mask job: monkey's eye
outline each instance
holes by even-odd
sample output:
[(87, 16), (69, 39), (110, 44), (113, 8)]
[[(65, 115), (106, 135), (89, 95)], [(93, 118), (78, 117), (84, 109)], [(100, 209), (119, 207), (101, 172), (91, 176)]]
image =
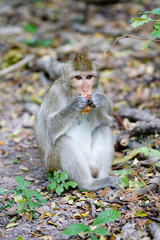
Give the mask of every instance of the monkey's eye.
[(83, 78), (79, 75), (78, 75), (76, 76), (75, 77), (76, 80), (81, 80)]
[(92, 75), (88, 75), (87, 74), (86, 79), (91, 79), (92, 77)]

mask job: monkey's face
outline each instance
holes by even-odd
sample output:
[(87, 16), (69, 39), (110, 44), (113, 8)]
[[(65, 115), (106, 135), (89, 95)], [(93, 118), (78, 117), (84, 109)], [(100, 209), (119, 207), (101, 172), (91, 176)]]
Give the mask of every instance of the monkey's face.
[(77, 72), (77, 73), (71, 76), (70, 79), (70, 84), (72, 91), (72, 95), (75, 96), (79, 95), (86, 96), (87, 94), (92, 95), (97, 87), (98, 81), (98, 77), (96, 73), (92, 72)]

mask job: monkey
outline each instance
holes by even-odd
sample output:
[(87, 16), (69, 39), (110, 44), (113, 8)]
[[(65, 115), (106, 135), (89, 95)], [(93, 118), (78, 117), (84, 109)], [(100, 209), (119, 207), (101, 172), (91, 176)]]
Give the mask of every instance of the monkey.
[[(112, 163), (114, 152), (114, 144), (112, 130), (112, 102), (108, 97), (104, 95), (99, 79), (99, 73), (97, 63), (79, 53), (76, 53), (73, 59), (69, 61), (62, 66), (62, 71), (61, 75), (53, 84), (49, 90), (40, 107), (37, 117), (35, 129), (38, 148), (39, 149), (40, 157), (43, 162), (47, 172), (53, 173), (56, 170), (68, 171), (70, 179), (76, 181), (79, 189), (91, 191), (107, 187), (117, 188), (116, 179), (109, 175)], [(89, 105), (89, 109), (84, 115), (83, 110)]]

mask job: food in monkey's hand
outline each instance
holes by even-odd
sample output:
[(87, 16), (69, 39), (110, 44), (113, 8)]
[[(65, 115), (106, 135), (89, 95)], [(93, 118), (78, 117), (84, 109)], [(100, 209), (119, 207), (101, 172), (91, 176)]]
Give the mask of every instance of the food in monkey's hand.
[[(81, 111), (82, 114), (86, 114), (90, 111), (91, 107), (88, 105), (83, 109)], [(88, 100), (90, 97), (90, 95), (88, 94), (85, 96), (83, 97), (86, 97)]]

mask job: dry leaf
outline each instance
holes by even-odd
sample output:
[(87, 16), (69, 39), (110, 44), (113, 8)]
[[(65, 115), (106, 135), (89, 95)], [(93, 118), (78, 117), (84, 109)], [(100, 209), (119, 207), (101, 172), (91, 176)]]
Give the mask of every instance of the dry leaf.
[(99, 197), (103, 197), (107, 192), (109, 189), (110, 188), (107, 188), (102, 191), (101, 192), (99, 195)]
[(28, 167), (23, 166), (19, 166), (19, 169), (25, 171), (29, 171)]

